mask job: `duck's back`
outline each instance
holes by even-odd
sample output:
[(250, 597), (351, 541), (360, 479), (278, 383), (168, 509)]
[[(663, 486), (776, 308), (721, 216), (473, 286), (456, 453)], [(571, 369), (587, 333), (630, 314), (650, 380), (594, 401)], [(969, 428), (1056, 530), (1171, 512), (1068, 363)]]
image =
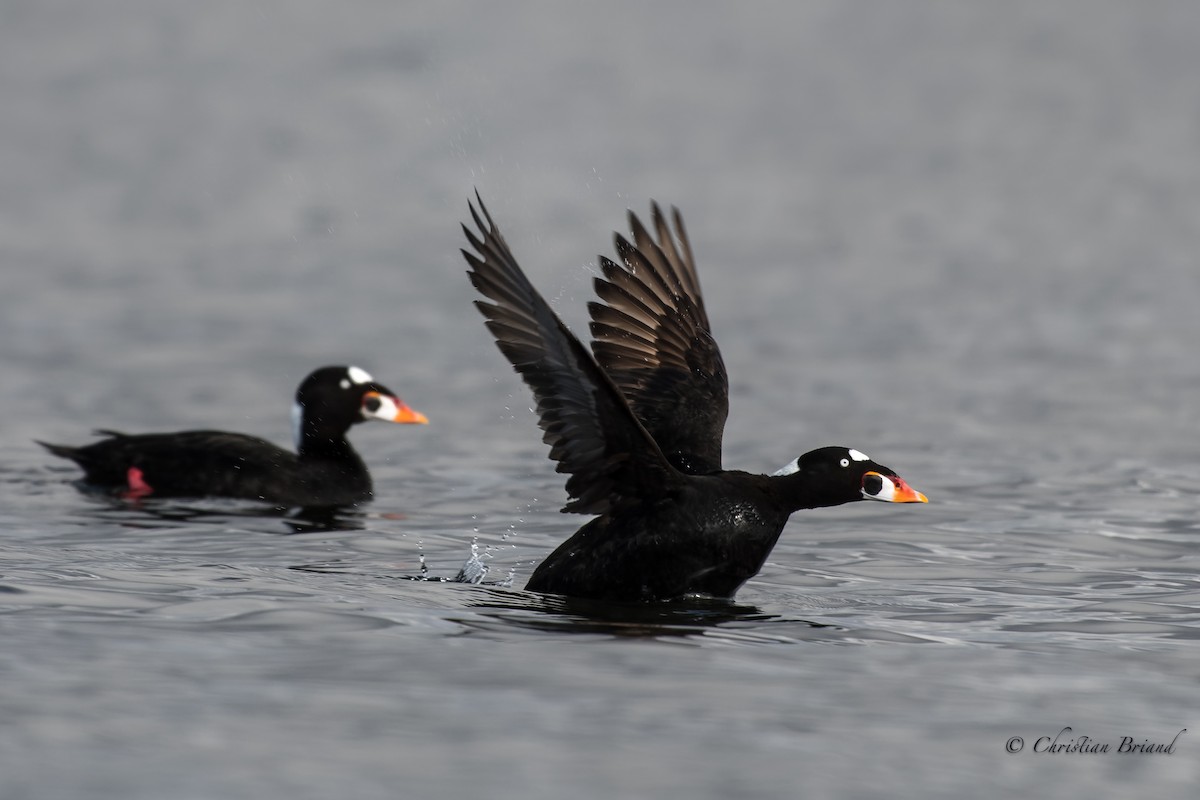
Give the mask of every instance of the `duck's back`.
[(365, 466), (353, 451), (338, 460), (304, 459), (261, 438), (207, 429), (180, 432), (130, 435), (105, 430), (106, 438), (82, 447), (46, 445), (54, 454), (76, 461), (84, 470), (86, 484), (113, 489), (132, 488), (157, 497), (186, 497), (217, 496), (268, 501), (282, 505), (333, 505), (357, 502), (371, 497), (371, 481)]

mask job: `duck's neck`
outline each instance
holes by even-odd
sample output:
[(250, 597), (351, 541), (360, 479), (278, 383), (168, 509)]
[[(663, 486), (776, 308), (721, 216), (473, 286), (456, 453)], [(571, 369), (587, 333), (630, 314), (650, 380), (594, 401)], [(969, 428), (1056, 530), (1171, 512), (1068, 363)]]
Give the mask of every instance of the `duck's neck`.
[(293, 415), (295, 445), (298, 456), (302, 461), (333, 461), (350, 465), (365, 470), (362, 460), (350, 444), (346, 437), (346, 430), (321, 424), (316, 420), (300, 415)]
[(348, 428), (331, 424), (308, 413), (300, 403), (296, 401), (293, 405), (291, 415), (293, 442), (296, 452), (301, 459), (318, 459), (361, 463), (361, 460), (346, 438)]
[(343, 435), (332, 436), (313, 431), (302, 436), (297, 451), (300, 458), (304, 460), (328, 460), (355, 463), (362, 463), (360, 457)]
[(783, 506), (787, 509), (789, 514), (801, 510), (835, 506), (857, 499), (853, 497), (847, 498), (824, 490), (822, 484), (813, 480), (812, 476), (802, 471), (798, 471), (787, 474), (778, 474), (770, 476), (771, 485)]

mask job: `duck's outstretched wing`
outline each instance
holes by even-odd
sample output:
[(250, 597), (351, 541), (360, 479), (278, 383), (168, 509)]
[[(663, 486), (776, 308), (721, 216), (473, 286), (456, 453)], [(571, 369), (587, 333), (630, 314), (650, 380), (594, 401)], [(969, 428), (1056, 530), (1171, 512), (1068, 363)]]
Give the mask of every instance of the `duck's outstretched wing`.
[(491, 302), (476, 301), (499, 348), (534, 392), (541, 429), (558, 471), (570, 475), (565, 486), (572, 499), (562, 510), (569, 512), (601, 514), (622, 500), (660, 495), (684, 479), (668, 462), (653, 439), (638, 420), (615, 385), (527, 279), (477, 194), (478, 210), (472, 205), (470, 209), (478, 234), (463, 226), (467, 239), (476, 252), (462, 251), (471, 269), (467, 272), (475, 288)]
[(600, 256), (603, 277), (595, 278), (595, 289), (603, 303), (590, 302), (592, 349), (598, 362), (625, 396), (636, 415), (674, 466), (687, 473), (702, 473), (720, 470), (723, 430), (728, 411), (728, 379), (718, 345), (711, 334), (692, 253), (680, 213), (673, 208), (674, 235), (658, 205), (652, 202), (651, 217), (656, 236), (652, 236), (633, 212), (628, 213), (632, 242), (618, 233), (613, 236), (619, 263)]

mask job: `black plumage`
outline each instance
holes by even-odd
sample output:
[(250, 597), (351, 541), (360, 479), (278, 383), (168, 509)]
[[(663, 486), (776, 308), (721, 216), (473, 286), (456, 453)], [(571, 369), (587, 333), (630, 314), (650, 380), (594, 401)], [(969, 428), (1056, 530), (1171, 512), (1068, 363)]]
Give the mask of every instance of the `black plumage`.
[(259, 500), (282, 506), (335, 506), (370, 500), (374, 490), (368, 468), (345, 437), (350, 426), (370, 419), (423, 424), (427, 418), (405, 405), (394, 392), (375, 382), (361, 368), (340, 366), (320, 368), (309, 375), (297, 389), (293, 416), (297, 451), (291, 452), (262, 439), (244, 434), (210, 430), (193, 430), (168, 433), (127, 434), (109, 430), (96, 431), (101, 440), (79, 447), (38, 442), (53, 454), (76, 462), (84, 471), (84, 483), (130, 497), (193, 497), (212, 496)]
[(871, 498), (902, 502), (926, 501), (892, 471), (849, 448), (827, 447), (808, 452), (771, 477), (721, 469), (721, 440), (728, 407), (728, 380), (718, 346), (712, 337), (688, 240), (678, 211), (673, 211), (675, 236), (656, 204), (651, 207), (655, 238), (631, 212), (632, 241), (616, 235), (617, 262), (602, 258), (596, 290), (603, 303), (590, 303), (594, 355), (569, 331), (525, 276), (479, 197), (470, 210), (478, 233), (462, 226), (474, 252), (464, 250), (472, 283), (487, 301), (475, 301), (500, 349), (533, 391), (544, 436), (571, 498), (563, 510), (598, 515), (548, 556), (533, 573), (526, 588), (541, 592), (613, 600), (663, 600), (691, 594), (731, 597), (743, 583), (759, 571), (792, 512)]

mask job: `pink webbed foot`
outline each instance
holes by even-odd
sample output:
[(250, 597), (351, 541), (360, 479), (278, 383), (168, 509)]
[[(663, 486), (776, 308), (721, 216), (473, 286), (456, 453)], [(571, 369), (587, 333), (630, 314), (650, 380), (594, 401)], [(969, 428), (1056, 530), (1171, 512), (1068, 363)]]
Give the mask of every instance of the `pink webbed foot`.
[(127, 476), (128, 488), (120, 493), (122, 498), (133, 500), (137, 500), (152, 494), (154, 489), (145, 481), (143, 471), (136, 467), (130, 467), (127, 472)]

